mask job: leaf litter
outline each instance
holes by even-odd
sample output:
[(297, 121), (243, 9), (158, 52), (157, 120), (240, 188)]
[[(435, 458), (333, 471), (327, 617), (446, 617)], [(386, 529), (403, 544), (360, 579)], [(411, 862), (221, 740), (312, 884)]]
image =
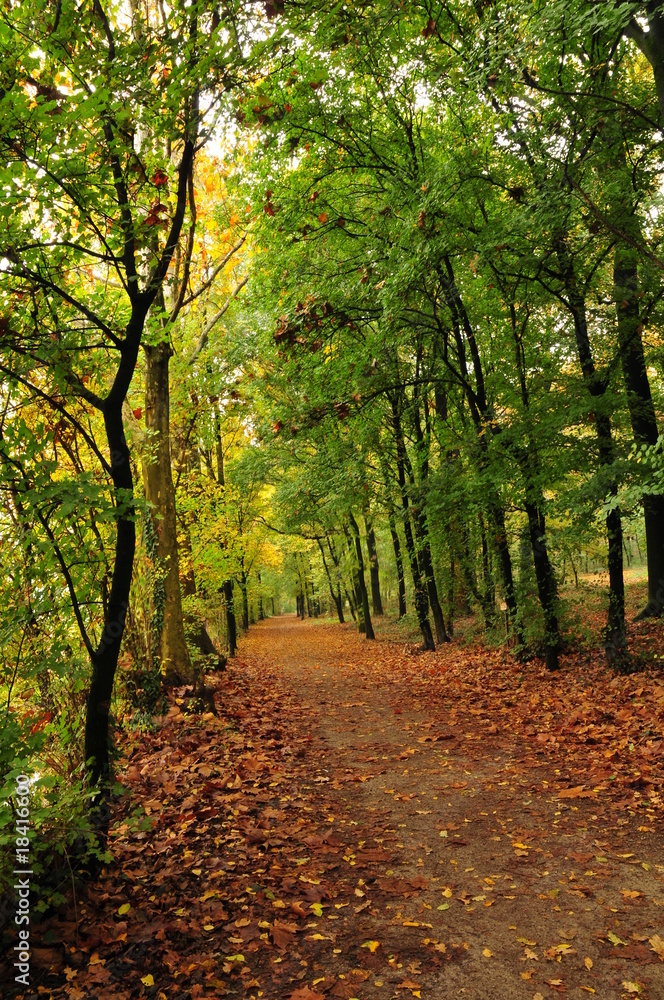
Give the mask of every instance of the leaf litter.
[[(350, 628), (286, 616), (263, 623), (244, 639), (238, 659), (214, 680), (217, 716), (184, 714), (178, 692), (155, 734), (125, 740), (117, 774), (132, 796), (120, 804), (112, 834), (113, 866), (78, 894), (75, 919), (70, 905), (40, 922), (33, 960), (34, 979), (42, 996), (128, 1000), (140, 997), (286, 997), (292, 1000), (453, 995), (463, 987), (467, 996), (533, 996), (578, 990), (604, 995), (664, 996), (664, 870), (662, 851), (664, 686), (655, 674), (612, 677), (601, 664), (571, 656), (554, 676), (499, 651), (454, 646), (423, 656), (401, 642), (367, 642)], [(138, 832), (128, 819), (139, 806), (150, 827)]]

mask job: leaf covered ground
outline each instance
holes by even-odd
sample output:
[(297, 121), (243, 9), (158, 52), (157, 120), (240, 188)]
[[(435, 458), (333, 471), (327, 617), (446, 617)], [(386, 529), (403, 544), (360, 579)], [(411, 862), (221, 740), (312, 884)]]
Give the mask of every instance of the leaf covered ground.
[(411, 644), (384, 639), (369, 643), (348, 627), (284, 616), (260, 624), (243, 641), (238, 659), (214, 681), (216, 714), (183, 715), (187, 699), (176, 699), (156, 734), (125, 743), (117, 774), (131, 793), (129, 812), (140, 805), (152, 820), (152, 828), (138, 833), (119, 819), (112, 838), (116, 864), (62, 913), (52, 914), (40, 925), (41, 944), (33, 954), (33, 986), (41, 996), (114, 999), (235, 997), (304, 1000), (429, 997), (514, 998), (664, 996), (664, 855), (662, 851), (664, 681), (653, 671), (615, 677), (591, 654), (568, 655), (560, 672), (550, 676), (535, 662), (520, 665), (508, 652), (455, 645), (422, 655)]

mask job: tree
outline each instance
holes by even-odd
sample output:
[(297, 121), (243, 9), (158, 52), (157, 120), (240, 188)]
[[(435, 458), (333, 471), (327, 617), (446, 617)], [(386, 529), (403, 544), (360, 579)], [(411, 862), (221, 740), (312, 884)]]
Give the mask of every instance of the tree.
[[(201, 85), (215, 79), (227, 55), (219, 31), (204, 52), (199, 42), (206, 15), (196, 7), (174, 7), (139, 34), (97, 0), (89, 9), (35, 2), (4, 14), (3, 36), (2, 143), (4, 192), (0, 282), (3, 305), (2, 340), (3, 371), (13, 395), (24, 392), (62, 420), (63, 432), (86, 444), (85, 462), (96, 461), (98, 470), (90, 480), (79, 466), (71, 493), (57, 489), (58, 474), (49, 457), (25, 454), (21, 441), (3, 443), (2, 460), (27, 516), (53, 547), (93, 671), (87, 701), (85, 748), (90, 780), (104, 791), (109, 781), (108, 718), (113, 682), (126, 619), (136, 540), (134, 486), (123, 411), (145, 333), (156, 331), (150, 309), (159, 302), (183, 228), (194, 159), (210, 123), (200, 108)], [(115, 535), (102, 595), (92, 605), (80, 599), (81, 573), (71, 546), (69, 519), (86, 518), (86, 507), (77, 507), (81, 486), (94, 482), (95, 501)], [(105, 548), (109, 531), (95, 532), (100, 548)], [(106, 459), (97, 438), (105, 441)], [(30, 302), (29, 314), (20, 303)]]

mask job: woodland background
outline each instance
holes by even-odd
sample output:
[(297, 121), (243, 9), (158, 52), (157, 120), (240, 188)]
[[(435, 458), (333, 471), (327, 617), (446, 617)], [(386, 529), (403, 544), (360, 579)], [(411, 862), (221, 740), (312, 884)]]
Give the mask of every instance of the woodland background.
[(0, 11), (0, 579), (1, 843), (13, 844), (12, 786), (17, 773), (33, 774), (36, 870), (56, 872), (39, 906), (60, 899), (70, 865), (103, 858), (113, 792), (112, 735), (153, 730), (169, 688), (188, 685), (192, 709), (205, 703), (205, 675), (235, 653), (238, 634), (265, 616), (285, 612), (353, 619), (370, 642), (377, 619), (429, 650), (442, 643), (505, 645), (528, 667), (540, 658), (554, 671), (569, 651), (588, 646), (618, 672), (641, 669), (658, 658), (656, 642), (634, 646), (632, 618), (660, 616), (664, 602), (664, 465), (662, 447), (664, 20), (659, 3), (532, 0), (457, 2), (147, 2), (71, 4), (31, 0)]

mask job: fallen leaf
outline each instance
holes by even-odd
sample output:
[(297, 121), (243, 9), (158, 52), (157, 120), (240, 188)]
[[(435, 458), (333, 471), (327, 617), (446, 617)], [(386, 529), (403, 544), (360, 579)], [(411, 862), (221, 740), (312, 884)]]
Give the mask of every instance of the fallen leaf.
[(664, 961), (664, 941), (657, 933), (648, 939), (648, 940), (652, 950), (656, 953), (661, 961)]
[(324, 995), (312, 989), (307, 985), (302, 987), (289, 994), (289, 1000), (325, 1000)]
[(375, 953), (380, 946), (380, 942), (376, 940), (368, 940), (361, 945), (362, 948), (367, 948), (372, 954)]
[(154, 979), (152, 975), (148, 973), (145, 976), (141, 977), (141, 981), (144, 985), (149, 987), (154, 985)]

